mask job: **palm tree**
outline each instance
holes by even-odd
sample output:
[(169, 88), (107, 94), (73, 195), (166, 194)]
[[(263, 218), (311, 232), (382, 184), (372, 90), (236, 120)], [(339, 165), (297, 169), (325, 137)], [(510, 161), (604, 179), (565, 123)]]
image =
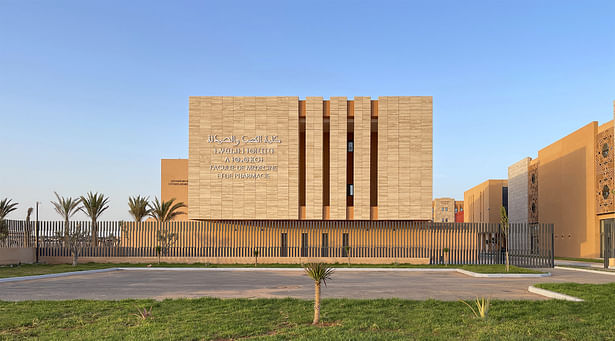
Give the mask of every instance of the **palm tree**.
[(134, 218), (136, 222), (140, 222), (146, 217), (150, 214), (151, 210), (149, 207), (149, 197), (142, 197), (139, 195), (135, 197), (129, 197), (128, 206), (129, 204), (129, 211), (130, 215)]
[(24, 243), (24, 247), (30, 247), (31, 227), (30, 218), (31, 220), (31, 215), (33, 211), (33, 207), (31, 207), (27, 209), (27, 214), (25, 224)]
[(4, 220), (8, 214), (16, 210), (18, 205), (18, 203), (13, 203), (11, 199), (5, 198), (4, 199), (0, 201), (0, 220)]
[(500, 220), (504, 239), (505, 249), (505, 264), (506, 272), (509, 272), (509, 267), (510, 269), (509, 262), (508, 240), (509, 228), (509, 221), (506, 210), (504, 206), (502, 206), (501, 209), (501, 215)]
[(157, 197), (155, 197), (154, 201), (148, 205), (150, 209), (149, 215), (157, 221), (162, 223), (170, 221), (182, 214), (186, 214), (177, 210), (187, 207), (183, 202), (174, 203), (176, 199), (174, 198), (167, 201), (159, 201)]
[(82, 206), (78, 209), (86, 214), (91, 219), (92, 223), (91, 231), (92, 245), (96, 246), (98, 244), (97, 227), (97, 221), (104, 211), (105, 211), (109, 208), (108, 203), (109, 199), (105, 197), (103, 193), (95, 193), (89, 192), (85, 196), (81, 196), (80, 199)]
[(314, 319), (312, 324), (318, 324), (320, 319), (320, 293), (321, 283), (324, 283), (326, 287), (326, 280), (331, 279), (334, 269), (329, 267), (323, 263), (309, 263), (305, 265), (304, 269), (307, 275), (314, 281), (315, 285), (315, 291), (314, 314)]
[(63, 197), (59, 195), (54, 191), (57, 201), (50, 201), (56, 211), (64, 220), (64, 238), (66, 243), (67, 241), (69, 230), (69, 219), (75, 214), (79, 211), (79, 205), (81, 201), (79, 198)]
[(5, 221), (5, 217), (10, 213), (16, 210), (18, 205), (17, 203), (13, 203), (10, 199), (6, 198), (0, 201), (0, 240), (3, 240), (7, 238), (9, 233), (8, 223)]

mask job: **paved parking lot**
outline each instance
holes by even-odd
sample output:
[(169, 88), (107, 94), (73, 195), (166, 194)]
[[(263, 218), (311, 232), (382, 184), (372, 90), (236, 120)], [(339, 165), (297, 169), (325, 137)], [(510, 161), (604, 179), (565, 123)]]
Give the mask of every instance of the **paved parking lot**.
[[(16, 301), (21, 300), (107, 299), (150, 298), (158, 299), (186, 297), (190, 298), (207, 296), (226, 298), (274, 298), (290, 297), (308, 299), (313, 298), (313, 282), (300, 271), (167, 271), (155, 270), (133, 271), (120, 270), (110, 272), (14, 282), (0, 283), (0, 300)], [(397, 298), (422, 300), (432, 298), (442, 300), (472, 299), (477, 296), (487, 296), (496, 299), (546, 299), (526, 291), (529, 285), (546, 282), (602, 283), (615, 282), (615, 276), (560, 269), (548, 269), (554, 276), (538, 278), (476, 278), (453, 272), (395, 272), (337, 271), (323, 290), (323, 298)]]

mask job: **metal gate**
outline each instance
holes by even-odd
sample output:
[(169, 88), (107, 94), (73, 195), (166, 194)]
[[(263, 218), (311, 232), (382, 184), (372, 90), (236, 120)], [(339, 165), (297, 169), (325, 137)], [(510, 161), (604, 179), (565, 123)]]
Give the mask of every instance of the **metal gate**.
[(601, 231), (601, 257), (603, 257), (603, 265), (605, 269), (609, 267), (609, 258), (615, 258), (615, 252), (613, 243), (615, 239), (615, 219), (604, 219), (600, 221)]

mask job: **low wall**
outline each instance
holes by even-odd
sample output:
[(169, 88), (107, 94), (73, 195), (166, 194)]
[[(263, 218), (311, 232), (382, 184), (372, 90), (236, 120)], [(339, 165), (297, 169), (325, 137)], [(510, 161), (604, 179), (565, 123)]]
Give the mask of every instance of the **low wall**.
[[(339, 263), (364, 264), (429, 264), (429, 258), (368, 258), (324, 257), (312, 258), (270, 257), (262, 258), (258, 257), (258, 264), (300, 264), (314, 262), (319, 262), (332, 264)], [(166, 263), (179, 263), (188, 264), (199, 263), (222, 264), (254, 264), (254, 258), (216, 257), (161, 257), (160, 261)], [(79, 263), (118, 263), (147, 264), (158, 263), (158, 257), (79, 257)], [(39, 258), (39, 262), (50, 264), (65, 264), (73, 262), (71, 257), (61, 257), (45, 256)]]
[(21, 264), (31, 264), (35, 262), (35, 248), (0, 248), (0, 265)]

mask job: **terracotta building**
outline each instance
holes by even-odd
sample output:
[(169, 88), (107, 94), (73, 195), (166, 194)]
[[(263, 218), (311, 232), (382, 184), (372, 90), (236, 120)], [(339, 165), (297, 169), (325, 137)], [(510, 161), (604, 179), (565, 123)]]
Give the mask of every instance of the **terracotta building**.
[(455, 221), (456, 223), (460, 223), (464, 222), (464, 201), (455, 201)]
[(508, 180), (488, 180), (464, 192), (464, 222), (495, 223), (500, 223), (501, 213), (501, 207), (508, 211)]
[(594, 121), (540, 150), (536, 158), (525, 158), (508, 167), (509, 181), (509, 217), (511, 222), (540, 222), (555, 223), (554, 240), (555, 256), (568, 257), (600, 257), (603, 251), (601, 233), (605, 228), (609, 229), (615, 224), (614, 177), (613, 120), (601, 125)]

